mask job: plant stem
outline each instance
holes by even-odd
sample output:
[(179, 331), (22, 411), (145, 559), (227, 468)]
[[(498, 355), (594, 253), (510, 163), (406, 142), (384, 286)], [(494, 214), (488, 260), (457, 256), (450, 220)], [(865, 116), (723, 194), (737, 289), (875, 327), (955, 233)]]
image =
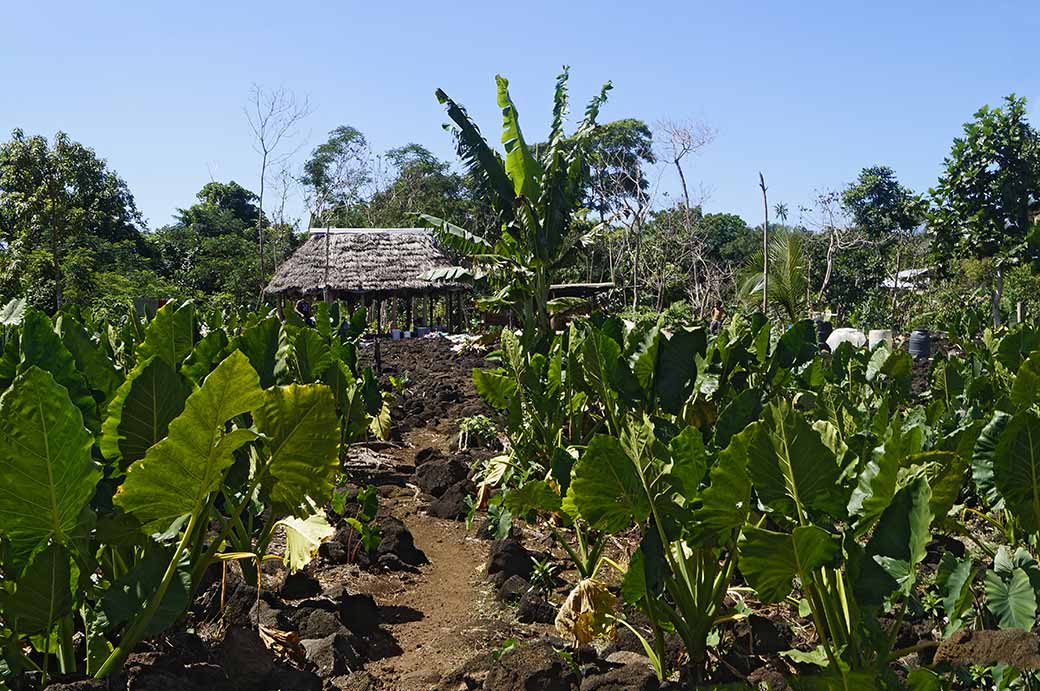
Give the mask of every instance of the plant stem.
[(148, 624), (160, 606), (166, 592), (176, 573), (181, 557), (187, 549), (191, 538), (194, 533), (199, 514), (192, 515), (182, 537), (168, 565), (162, 580), (145, 609), (133, 622), (122, 638), (119, 645), (109, 656), (95, 675), (95, 678), (103, 678), (117, 669), (141, 639)]

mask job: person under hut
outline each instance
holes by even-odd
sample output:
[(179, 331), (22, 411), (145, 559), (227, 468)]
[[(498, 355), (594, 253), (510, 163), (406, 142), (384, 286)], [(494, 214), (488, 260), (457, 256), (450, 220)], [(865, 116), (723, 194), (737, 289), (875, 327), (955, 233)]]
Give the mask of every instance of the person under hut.
[(315, 323), (312, 314), (310, 303), (305, 299), (301, 299), (296, 302), (294, 310), (304, 323), (308, 326), (314, 327)]

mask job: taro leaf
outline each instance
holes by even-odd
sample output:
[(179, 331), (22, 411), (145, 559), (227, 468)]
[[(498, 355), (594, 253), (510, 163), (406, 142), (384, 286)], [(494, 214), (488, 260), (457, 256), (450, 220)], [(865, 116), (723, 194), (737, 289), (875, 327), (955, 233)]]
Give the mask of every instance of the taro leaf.
[(944, 636), (951, 635), (962, 626), (961, 618), (971, 607), (973, 603), (973, 596), (971, 588), (975, 575), (971, 558), (956, 559), (951, 553), (945, 552), (940, 562), (936, 578), (937, 584), (942, 588), (943, 598), (942, 603), (948, 622), (944, 632)]
[(562, 507), (562, 497), (545, 481), (528, 481), (518, 488), (510, 491), (505, 495), (504, 505), (512, 514), (525, 519), (540, 513), (552, 513), (560, 511)]
[(925, 556), (925, 548), (931, 536), (929, 530), (932, 518), (930, 507), (931, 491), (925, 478), (918, 478), (898, 492), (883, 513), (865, 549), (865, 558), (860, 576), (856, 579), (855, 590), (862, 602), (878, 605), (897, 588), (907, 595), (913, 586), (915, 570)]
[(998, 443), (1004, 431), (1011, 422), (1011, 415), (997, 410), (989, 423), (983, 428), (976, 441), (972, 458), (972, 474), (979, 494), (983, 497), (990, 508), (996, 510), (1003, 508), (1003, 499), (995, 484), (994, 467)]
[(662, 338), (659, 326), (655, 326), (650, 329), (629, 358), (630, 367), (637, 381), (644, 391), (649, 391), (653, 388), (658, 367), (658, 353), (660, 349)]
[(205, 380), (202, 386), (188, 398), (183, 412), (169, 425), (169, 436), (150, 448), (144, 457), (129, 466), (125, 481), (114, 498), (114, 503), (140, 520), (146, 530), (163, 530), (181, 516), (199, 512), (210, 494), (220, 486), (224, 473), (231, 464), (233, 451), (254, 439), (257, 434), (244, 428), (225, 433), (226, 423), (236, 416), (254, 410), (263, 401), (258, 377), (244, 354), (234, 350)]
[(705, 353), (707, 341), (704, 329), (680, 329), (671, 336), (660, 340), (654, 384), (661, 407), (668, 413), (677, 414), (691, 394), (697, 375), (696, 357)]
[(930, 506), (933, 517), (933, 525), (944, 521), (959, 497), (965, 478), (969, 463), (967, 458), (951, 451), (930, 451), (911, 456), (911, 462), (920, 465), (932, 491)]
[(761, 393), (755, 389), (746, 389), (739, 394), (721, 411), (715, 430), (715, 443), (717, 447), (722, 448), (729, 444), (732, 437), (758, 418), (763, 408), (761, 398)]
[[(235, 346), (244, 353), (259, 376), (261, 388), (267, 389), (275, 384), (279, 376), (285, 369), (286, 365), (280, 349), (281, 323), (277, 317), (271, 316), (250, 327), (244, 329), (235, 340)], [(314, 380), (318, 370), (307, 371), (308, 377), (301, 376), (301, 381), (309, 382)], [(317, 334), (314, 330), (304, 328), (301, 333)]]
[(94, 494), (101, 472), (91, 458), (92, 436), (84, 426), (81, 413), (72, 403), (67, 392), (50, 373), (34, 366), (18, 376), (0, 399), (0, 532), (9, 542), (9, 565), (20, 568), (52, 541), (69, 545), (93, 514), (84, 510)]
[(1031, 534), (1040, 531), (1040, 417), (1033, 410), (1023, 410), (1016, 415), (999, 436), (993, 463), (994, 485), (1002, 497), (1006, 508), (1020, 521), (1027, 532)]
[(572, 470), (576, 460), (569, 450), (561, 447), (556, 447), (553, 452), (550, 470), (551, 477), (557, 484), (559, 488), (559, 492), (562, 496), (566, 495), (570, 485)]
[(71, 612), (73, 603), (69, 552), (64, 546), (54, 543), (36, 555), (22, 574), (15, 579), (14, 594), (0, 589), (0, 608), (3, 612), (5, 624), (21, 635), (47, 635), (60, 618)]
[(633, 552), (621, 586), (622, 601), (633, 605), (650, 596), (662, 592), (668, 567), (665, 558), (660, 536), (657, 530), (651, 529), (646, 532), (638, 548)]
[(292, 352), (298, 378), (301, 383), (313, 383), (330, 364), (332, 356), (329, 344), (315, 329), (306, 327), (299, 330), (292, 339)]
[(304, 567), (311, 561), (321, 542), (329, 538), (335, 533), (335, 529), (327, 522), (322, 512), (311, 515), (306, 520), (290, 516), (278, 522), (285, 530), (286, 541), (284, 562), (293, 574)]
[(996, 359), (1007, 368), (1013, 371), (1017, 371), (1026, 357), (1031, 353), (1040, 349), (1040, 331), (1023, 324), (1014, 327), (1002, 338), (997, 348)]
[(18, 371), (23, 372), (31, 367), (36, 366), (52, 374), (57, 383), (66, 388), (72, 401), (82, 412), (86, 422), (94, 428), (98, 422), (97, 417), (96, 403), (85, 380), (77, 369), (75, 359), (54, 329), (49, 319), (43, 313), (31, 308), (26, 310), (23, 321), (20, 343), (22, 351)]
[(181, 369), (182, 373), (195, 384), (198, 385), (226, 355), (229, 342), (228, 338), (223, 330), (214, 330), (197, 342), (191, 354), (186, 358)]
[(1030, 630), (1034, 627), (1037, 611), (1037, 602), (1035, 592), (1030, 582), (1028, 574), (1022, 569), (1014, 568), (1008, 581), (994, 571), (988, 571), (985, 575), (984, 585), (987, 609), (997, 618), (999, 627), (1003, 629), (1016, 628)]
[(815, 357), (818, 351), (816, 330), (812, 320), (806, 319), (794, 324), (781, 335), (772, 353), (770, 367), (771, 371), (792, 369), (809, 362)]
[(515, 395), (517, 386), (515, 381), (504, 375), (502, 371), (473, 369), (473, 380), (476, 391), (487, 404), (498, 410), (505, 410), (508, 406), (510, 401)]
[(886, 509), (895, 493), (899, 471), (905, 460), (917, 447), (917, 435), (909, 430), (903, 431), (898, 418), (888, 430), (888, 436), (882, 445), (873, 449), (870, 460), (863, 466), (849, 500), (848, 510), (851, 515), (859, 517), (856, 533), (861, 536), (872, 526), (875, 519)]
[[(151, 542), (144, 551), (144, 556), (128, 571), (105, 591), (99, 603), (98, 624), (109, 633), (115, 633), (125, 624), (139, 617), (155, 593), (156, 588), (162, 579), (173, 555), (173, 550)], [(174, 576), (158, 608), (146, 627), (144, 635), (150, 637), (159, 634), (178, 620), (189, 604), (191, 590), (189, 562), (185, 559), (177, 566)]]
[(294, 384), (265, 390), (260, 405), (252, 412), (256, 428), (265, 438), (265, 448), (268, 452), (267, 473), (262, 484), (273, 502), (290, 514), (300, 517), (310, 516), (316, 506), (323, 506), (331, 499), (339, 463), (340, 432), (333, 393), (327, 386), (321, 384)]
[(674, 478), (678, 479), (681, 484), (684, 497), (688, 503), (697, 493), (707, 471), (708, 459), (704, 447), (700, 430), (695, 427), (687, 427), (672, 439), (669, 445), (671, 461), (667, 469)]
[(110, 461), (120, 461), (120, 468), (124, 470), (131, 463), (144, 457), (148, 449), (167, 435), (170, 422), (180, 414), (190, 393), (190, 387), (164, 359), (154, 356), (140, 362), (119, 388), (109, 406), (109, 414), (102, 426), (100, 448), (104, 457)]
[(942, 691), (947, 688), (944, 682), (943, 677), (931, 670), (926, 668), (918, 668), (911, 671), (907, 674), (906, 683), (908, 691)]
[(14, 298), (4, 305), (0, 310), (0, 326), (13, 326), (21, 323), (26, 307), (27, 303), (25, 298)]
[(145, 329), (144, 341), (137, 347), (136, 356), (138, 362), (153, 356), (158, 356), (174, 369), (179, 369), (183, 361), (192, 352), (195, 342), (195, 314), (194, 307), (189, 301), (180, 306), (170, 302), (158, 310)]
[(1040, 352), (1034, 352), (1022, 364), (1019, 368), (1010, 395), (1011, 403), (1018, 409), (1027, 408), (1040, 401)]
[(748, 438), (753, 432), (743, 432), (733, 437), (728, 447), (719, 453), (716, 463), (711, 467), (709, 484), (701, 493), (701, 503), (694, 515), (700, 530), (716, 533), (722, 533), (739, 529), (745, 522), (750, 508), (751, 496), (751, 482), (746, 469), (748, 454)]
[(122, 380), (112, 361), (79, 323), (65, 314), (58, 318), (57, 329), (63, 342), (73, 357), (77, 368), (84, 376), (90, 388), (102, 394), (106, 401), (120, 384)]
[(562, 604), (555, 620), (555, 627), (558, 632), (569, 640), (574, 640), (580, 643), (588, 643), (599, 637), (613, 637), (614, 623), (612, 616), (615, 610), (617, 599), (604, 584), (590, 578), (580, 580)]
[(753, 527), (746, 528), (741, 546), (740, 569), (763, 603), (781, 602), (791, 592), (793, 578), (803, 577), (813, 570), (834, 561), (840, 552), (840, 546), (834, 537), (818, 526), (799, 526), (791, 533), (781, 533)]
[(581, 458), (576, 464), (568, 494), (583, 519), (596, 529), (611, 533), (622, 532), (635, 523), (641, 523), (649, 514), (649, 502), (634, 464), (616, 439), (605, 435), (595, 435)]
[(786, 402), (770, 406), (763, 421), (752, 424), (747, 430), (753, 430), (748, 439), (749, 473), (761, 501), (778, 515), (788, 516), (793, 520), (811, 513), (821, 513), (837, 518), (844, 514), (846, 499), (839, 483), (840, 469), (834, 454), (823, 442), (819, 434), (806, 420), (803, 415)]

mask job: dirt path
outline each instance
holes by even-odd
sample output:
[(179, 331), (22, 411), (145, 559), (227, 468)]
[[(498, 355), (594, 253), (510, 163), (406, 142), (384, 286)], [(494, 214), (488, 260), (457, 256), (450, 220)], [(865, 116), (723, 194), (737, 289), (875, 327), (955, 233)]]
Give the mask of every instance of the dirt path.
[[(411, 533), (418, 548), (424, 551), (430, 563), (420, 568), (418, 573), (395, 576), (389, 584), (384, 576), (378, 582), (360, 583), (356, 587), (370, 586), (380, 608), (381, 619), (403, 651), (401, 655), (380, 660), (367, 666), (368, 671), (380, 679), (383, 688), (398, 691), (426, 691), (436, 685), (442, 676), (454, 670), (475, 654), (491, 647), (499, 640), (508, 637), (510, 615), (498, 606), (483, 575), (489, 544), (468, 533), (464, 522), (437, 519), (422, 513), (413, 487), (395, 488), (383, 503), (389, 513), (403, 521)], [(425, 429), (405, 436), (405, 448), (389, 452), (402, 464), (410, 464), (416, 448), (433, 446), (447, 450), (450, 440), (442, 434)]]

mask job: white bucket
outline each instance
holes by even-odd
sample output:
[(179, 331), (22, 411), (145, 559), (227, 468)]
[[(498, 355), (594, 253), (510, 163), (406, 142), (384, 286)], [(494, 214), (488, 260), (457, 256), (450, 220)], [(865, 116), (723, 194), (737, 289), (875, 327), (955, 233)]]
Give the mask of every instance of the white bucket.
[(884, 342), (891, 348), (893, 335), (892, 330), (884, 329), (874, 329), (869, 331), (868, 336), (868, 349), (873, 350), (880, 342)]

